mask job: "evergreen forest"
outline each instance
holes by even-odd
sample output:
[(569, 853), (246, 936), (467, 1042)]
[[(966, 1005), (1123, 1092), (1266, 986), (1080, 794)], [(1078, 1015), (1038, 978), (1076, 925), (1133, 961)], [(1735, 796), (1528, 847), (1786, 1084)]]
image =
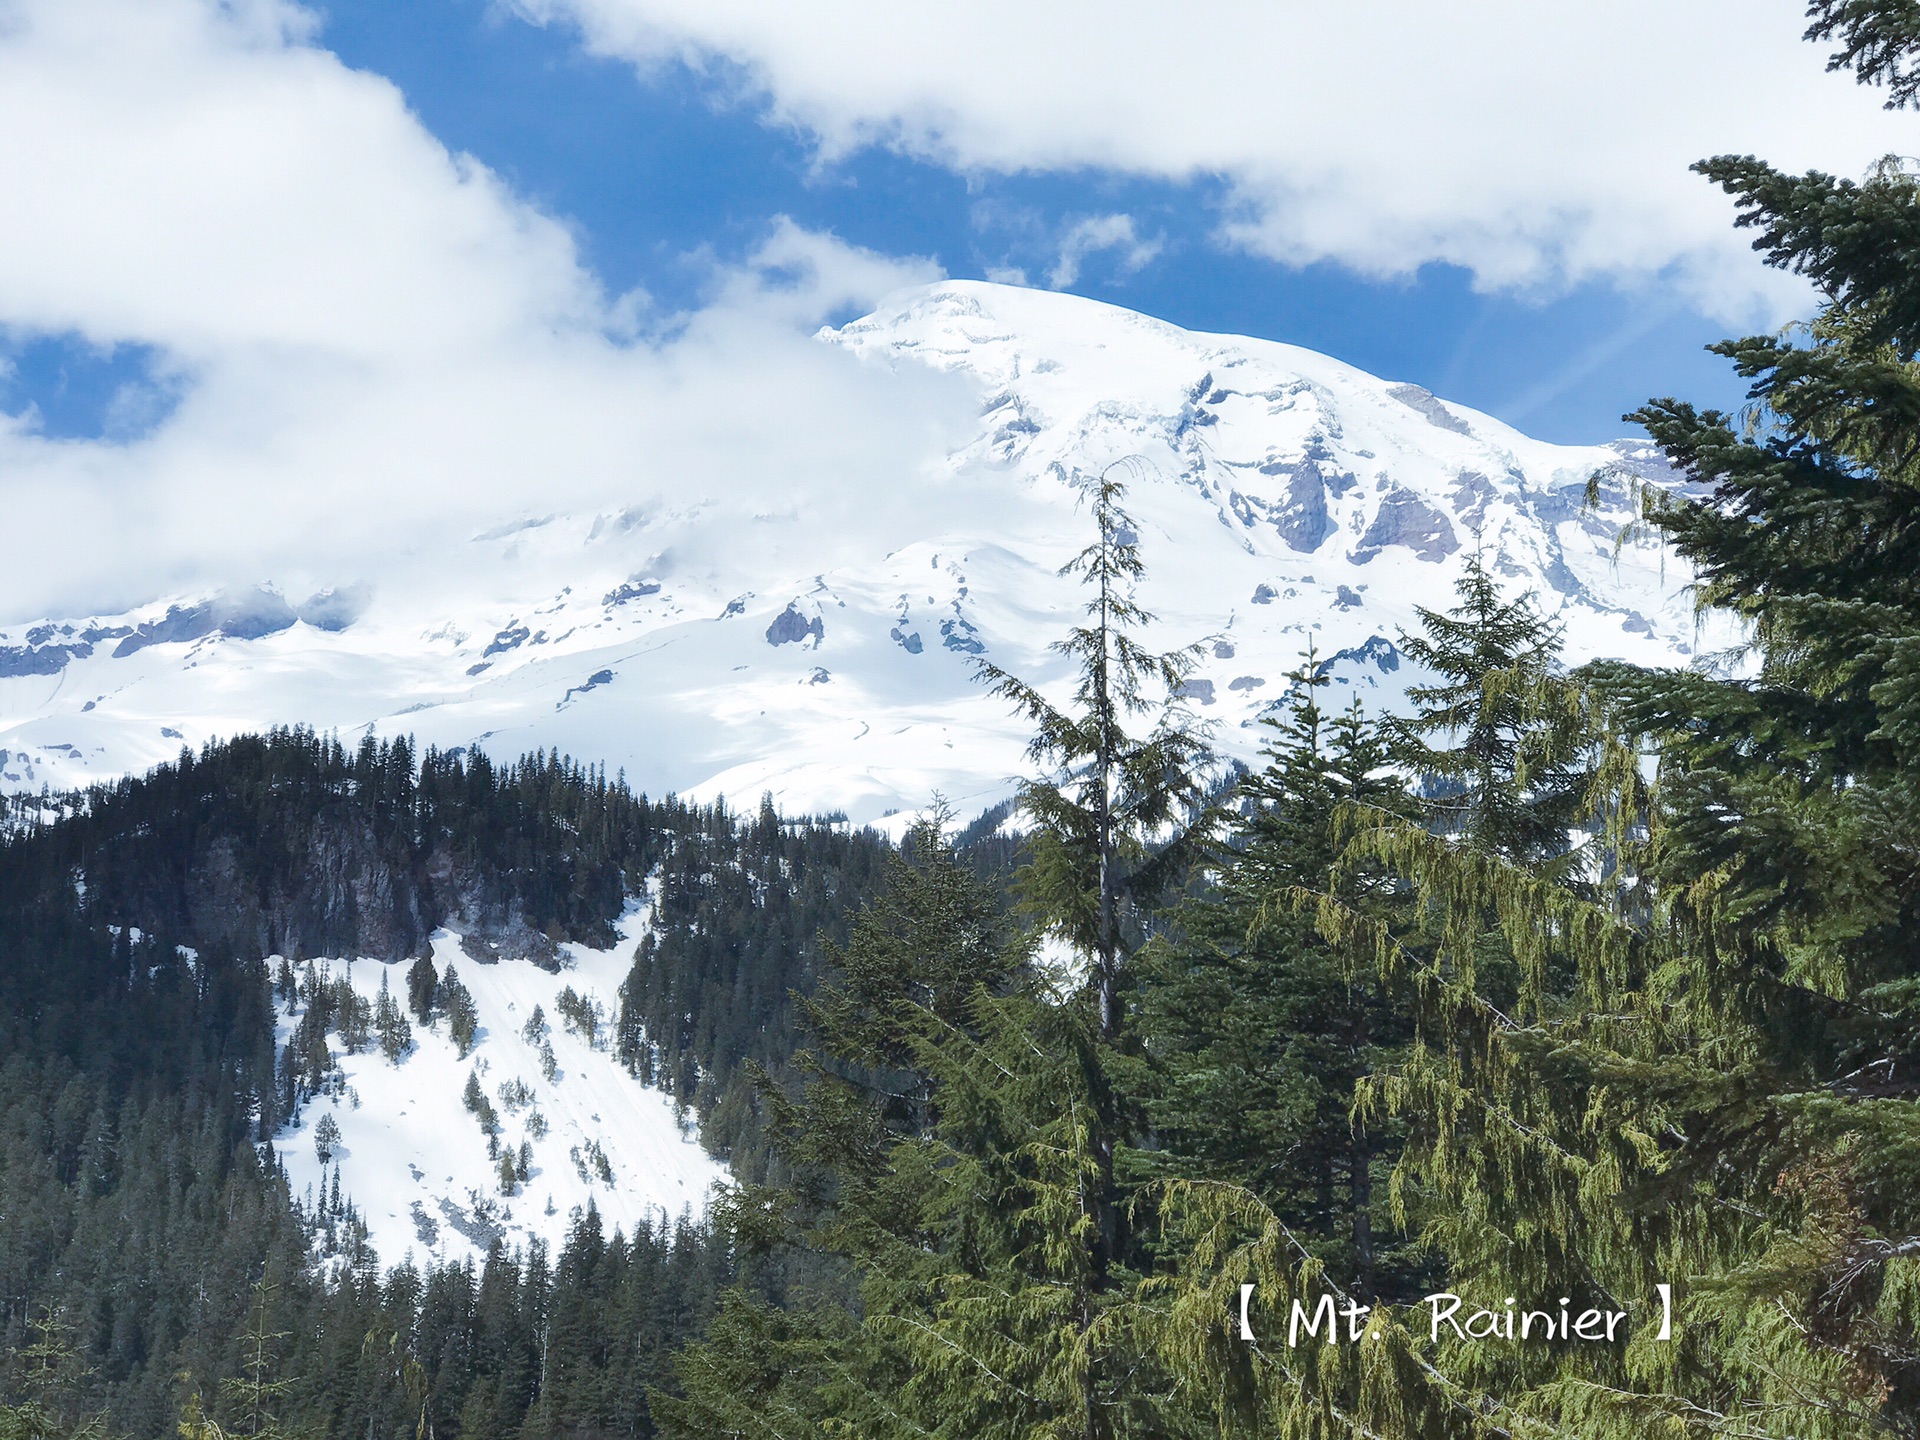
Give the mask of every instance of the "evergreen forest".
[[(1633, 415), (1692, 484), (1643, 494), (1643, 521), (1694, 568), (1699, 605), (1738, 622), (1742, 647), (1683, 671), (1566, 662), (1554, 618), (1470, 553), (1454, 593), (1400, 640), (1423, 677), (1403, 714), (1342, 705), (1318, 655), (1302, 654), (1252, 772), (1223, 766), (1183, 699), (1193, 651), (1155, 649), (1125, 466), (1082, 480), (1087, 545), (1067, 567), (1085, 602), (1054, 646), (1076, 683), (1064, 694), (980, 661), (980, 683), (1030, 726), (1029, 772), (1011, 806), (964, 827), (937, 806), (898, 843), (839, 824), (656, 799), (554, 753), (515, 762), (288, 730), (231, 740), (92, 793), (10, 806), (0, 833), (0, 1436), (778, 1440), (1254, 1440), (1852, 1440), (1920, 1435), (1920, 245), (1920, 168), (1895, 157), (1853, 180), (1726, 155), (1701, 162), (1769, 262), (1809, 278), (1821, 299), (1812, 324), (1717, 345), (1750, 387), (1737, 416), (1661, 398)], [(610, 1232), (590, 1209), (556, 1249), (494, 1247), (482, 1266), (400, 1266), (359, 1244), (351, 1196), (295, 1207), (274, 1138), (328, 1079), (330, 1033), (355, 1020), (322, 1004), (300, 1044), (275, 1047), (275, 960), (351, 954), (388, 961), (414, 1009), (460, 1007), (412, 963), (443, 924), (498, 963), (551, 963), (564, 942), (607, 943), (630, 896), (654, 902), (615, 1018), (618, 1060), (681, 1106), (734, 1177), (704, 1217)], [(1909, 0), (1812, 0), (1808, 38), (1899, 108), (1920, 99), (1920, 10)], [(1443, 1325), (1436, 1295), (1495, 1320)], [(1537, 1311), (1530, 1339), (1500, 1329), (1505, 1310)], [(1586, 1313), (1626, 1317), (1593, 1333), (1558, 1320)]]

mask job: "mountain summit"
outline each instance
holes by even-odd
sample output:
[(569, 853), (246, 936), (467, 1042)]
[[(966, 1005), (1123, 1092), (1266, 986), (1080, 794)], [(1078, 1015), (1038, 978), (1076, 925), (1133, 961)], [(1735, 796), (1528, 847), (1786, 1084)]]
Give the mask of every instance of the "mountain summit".
[(1695, 636), (1685, 568), (1650, 542), (1619, 544), (1635, 484), (1677, 482), (1645, 443), (1568, 447), (1539, 442), (1490, 417), (1294, 346), (1190, 331), (1089, 299), (976, 282), (949, 282), (900, 293), (869, 316), (818, 337), (918, 393), (934, 380), (970, 395), (978, 418), (936, 465), (902, 473), (887, 494), (850, 494), (829, 474), (774, 476), (777, 504), (702, 494), (697, 477), (655, 477), (651, 495), (616, 513), (524, 516), (476, 529), (459, 556), (437, 557), (469, 581), (454, 592), (383, 576), (344, 575), (336, 589), (306, 598), (274, 589), (172, 596), (130, 614), (53, 618), (0, 631), (0, 789), (76, 786), (142, 768), (216, 735), (292, 723), (512, 754), (549, 746), (625, 771), (637, 788), (752, 799), (769, 790), (787, 810), (838, 810), (858, 823), (924, 804), (936, 789), (967, 810), (1000, 797), (1021, 765), (1022, 729), (971, 677), (975, 655), (1041, 681), (1066, 678), (1045, 646), (1070, 623), (1081, 597), (1054, 572), (1089, 536), (1074, 479), (1124, 461), (1161, 646), (1205, 642), (1190, 697), (1230, 753), (1250, 759), (1263, 736), (1258, 722), (1309, 644), (1373, 705), (1393, 705), (1406, 680), (1393, 639), (1420, 605), (1445, 606), (1462, 556), (1477, 546), (1506, 584), (1535, 590), (1566, 627), (1569, 656), (1684, 664)]

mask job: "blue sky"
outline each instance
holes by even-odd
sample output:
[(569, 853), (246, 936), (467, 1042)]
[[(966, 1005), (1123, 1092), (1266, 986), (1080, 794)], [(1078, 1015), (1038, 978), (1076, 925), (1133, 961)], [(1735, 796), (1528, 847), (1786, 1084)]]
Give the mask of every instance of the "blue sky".
[(1705, 404), (1737, 405), (1742, 392), (1725, 364), (1703, 348), (1731, 331), (1658, 283), (1626, 288), (1607, 280), (1485, 292), (1461, 266), (1429, 262), (1408, 278), (1370, 279), (1332, 261), (1295, 267), (1221, 243), (1216, 233), (1225, 187), (1210, 178), (1179, 183), (1084, 167), (1063, 174), (973, 175), (873, 146), (824, 164), (809, 137), (727, 97), (726, 82), (671, 62), (644, 76), (614, 58), (588, 54), (571, 28), (530, 24), (483, 0), (328, 0), (318, 38), (350, 65), (391, 78), (432, 134), (499, 171), (525, 197), (576, 227), (586, 260), (614, 291), (641, 287), (670, 309), (699, 303), (710, 256), (734, 262), (760, 242), (775, 214), (886, 254), (931, 256), (954, 277), (987, 278), (1014, 268), (1043, 285), (1057, 260), (1057, 237), (1082, 215), (1126, 213), (1158, 252), (1134, 269), (1114, 250), (1090, 254), (1066, 289), (1197, 329), (1256, 335), (1318, 349), (1388, 378), (1411, 380), (1549, 440), (1584, 443), (1630, 432), (1620, 417), (1655, 395), (1677, 394)]

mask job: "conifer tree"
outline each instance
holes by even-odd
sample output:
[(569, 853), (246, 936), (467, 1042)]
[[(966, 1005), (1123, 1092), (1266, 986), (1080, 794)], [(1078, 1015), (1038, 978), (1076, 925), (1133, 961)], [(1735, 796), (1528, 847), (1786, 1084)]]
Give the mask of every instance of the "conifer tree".
[(376, 1002), (374, 1016), (374, 1029), (382, 1052), (390, 1063), (398, 1064), (413, 1046), (412, 1029), (403, 1012), (393, 999), (388, 986), (386, 973), (383, 968), (380, 990)]
[(529, 1045), (537, 1046), (546, 1042), (551, 1034), (550, 1026), (545, 1016), (543, 1007), (537, 1004), (522, 1029), (522, 1036)]
[(862, 914), (807, 1013), (819, 1046), (811, 1063), (817, 1079), (797, 1102), (768, 1087), (765, 1097), (791, 1185), (744, 1191), (728, 1206), (733, 1234), (746, 1249), (797, 1244), (857, 1289), (857, 1308), (828, 1284), (783, 1312), (740, 1293), (728, 1301), (707, 1340), (678, 1362), (682, 1396), (654, 1396), (667, 1435), (904, 1437), (936, 1434), (1014, 1439), (1198, 1434), (1161, 1402), (1155, 1361), (1132, 1344), (1128, 1286), (1115, 1266), (1101, 1274), (1094, 1199), (1103, 1177), (1096, 1150), (1099, 1031), (1090, 1006), (1051, 999), (983, 887), (930, 822), (916, 828), (883, 899)]
[(450, 1037), (454, 1041), (459, 1058), (464, 1059), (470, 1054), (477, 1040), (478, 1016), (471, 994), (450, 966), (436, 986), (436, 1005), (447, 1015)]
[(1889, 93), (1888, 108), (1899, 108), (1920, 98), (1920, 68), (1914, 60), (1920, 52), (1920, 10), (1909, 0), (1815, 0), (1807, 7), (1811, 22), (1805, 38), (1820, 41), (1838, 40), (1842, 47), (1829, 60), (1828, 70), (1853, 69), (1862, 83), (1887, 86)]
[[(1370, 740), (1351, 714), (1342, 741), (1322, 748), (1323, 719), (1306, 685), (1286, 724), (1291, 755), (1251, 787), (1270, 815), (1248, 838), (1244, 863), (1223, 873), (1218, 905), (1255, 921), (1224, 933), (1258, 955), (1254, 941), (1288, 939), (1266, 1016), (1296, 1038), (1358, 1020), (1367, 1036), (1404, 1042), (1360, 1057), (1315, 1057), (1347, 1097), (1333, 1119), (1350, 1125), (1356, 1151), (1389, 1134), (1397, 1150), (1388, 1188), (1390, 1219), (1418, 1244), (1395, 1255), (1397, 1275), (1380, 1288), (1365, 1263), (1366, 1233), (1341, 1246), (1327, 1216), (1241, 1166), (1169, 1167), (1159, 1218), (1179, 1270), (1145, 1287), (1162, 1300), (1148, 1329), (1185, 1396), (1211, 1407), (1224, 1434), (1319, 1433), (1356, 1436), (1533, 1435), (1525, 1398), (1553, 1378), (1555, 1360), (1577, 1372), (1584, 1357), (1434, 1342), (1408, 1301), (1430, 1265), (1459, 1293), (1524, 1296), (1592, 1282), (1571, 1233), (1580, 1163), (1540, 1166), (1594, 1118), (1581, 1084), (1520, 1077), (1532, 1039), (1590, 1019), (1601, 990), (1571, 954), (1562, 912), (1537, 908), (1548, 898), (1565, 907), (1592, 893), (1569, 829), (1592, 805), (1587, 792), (1605, 746), (1584, 688), (1558, 671), (1555, 636), (1528, 600), (1506, 601), (1472, 556), (1451, 612), (1422, 611), (1422, 634), (1402, 637), (1402, 649), (1438, 672), (1441, 682), (1413, 690), (1416, 712)], [(1293, 1303), (1312, 1312), (1325, 1296), (1365, 1322), (1365, 1335), (1303, 1353), (1287, 1342)], [(1258, 1286), (1264, 1319), (1251, 1343), (1226, 1330), (1241, 1283)], [(1409, 797), (1382, 768), (1391, 757), (1430, 794)], [(1169, 1070), (1205, 1076), (1207, 1060), (1176, 1056)], [(1349, 751), (1350, 777), (1329, 763), (1328, 752)], [(1617, 1230), (1609, 1263), (1630, 1265)], [(1347, 1169), (1356, 1182), (1371, 1174), (1354, 1156)], [(1617, 1378), (1604, 1364), (1583, 1374)]]
[[(1137, 939), (1144, 909), (1162, 896), (1197, 841), (1202, 786), (1198, 773), (1209, 757), (1204, 738), (1185, 713), (1179, 694), (1194, 662), (1194, 649), (1154, 653), (1137, 636), (1154, 618), (1134, 597), (1143, 569), (1134, 522), (1124, 509), (1123, 461), (1082, 484), (1095, 532), (1095, 539), (1060, 570), (1089, 588), (1084, 621), (1049, 648), (1069, 661), (1075, 672), (1074, 710), (1057, 708), (1037, 687), (984, 660), (978, 673), (1036, 726), (1028, 755), (1044, 772), (1019, 786), (1019, 807), (1034, 825), (1021, 884), (1025, 905), (1044, 930), (1059, 937), (1088, 962), (1088, 985), (1102, 1037), (1113, 1042), (1122, 1032), (1123, 968)], [(1145, 714), (1154, 718), (1145, 734), (1133, 734), (1128, 727)]]
[(1563, 681), (1558, 629), (1539, 614), (1532, 594), (1504, 597), (1478, 550), (1467, 556), (1450, 613), (1417, 606), (1422, 630), (1399, 636), (1403, 655), (1437, 674), (1438, 682), (1409, 688), (1415, 714), (1390, 722), (1392, 759), (1428, 790), (1423, 810), (1427, 826), (1479, 850), (1528, 865), (1560, 854), (1586, 800), (1586, 779), (1577, 762), (1582, 716), (1575, 696)]
[[(1139, 1026), (1147, 1061), (1132, 1083), (1143, 1093), (1156, 1147), (1130, 1157), (1139, 1175), (1212, 1179), (1242, 1185), (1281, 1215), (1315, 1253), (1363, 1295), (1397, 1291), (1410, 1272), (1394, 1244), (1381, 1255), (1375, 1180), (1391, 1162), (1393, 1139), (1353, 1113), (1356, 1084), (1385, 1063), (1406, 1040), (1404, 1010), (1389, 1003), (1377, 976), (1353, 974), (1288, 897), (1325, 891), (1334, 883), (1336, 814), (1347, 804), (1404, 812), (1410, 803), (1388, 760), (1384, 738), (1355, 703), (1330, 721), (1318, 697), (1333, 681), (1311, 650), (1294, 674), (1282, 713), (1270, 717), (1269, 764), (1239, 787), (1240, 810), (1212, 862), (1211, 884), (1172, 912), (1170, 929), (1143, 950)], [(1340, 878), (1346, 903), (1376, 910), (1395, 901), (1390, 877), (1350, 870)]]
[[(1140, 941), (1148, 909), (1163, 900), (1192, 861), (1210, 823), (1201, 772), (1211, 759), (1205, 737), (1186, 710), (1182, 694), (1197, 648), (1155, 653), (1139, 637), (1155, 617), (1136, 600), (1137, 583), (1144, 573), (1135, 523), (1124, 507), (1126, 474), (1134, 462), (1118, 462), (1082, 484), (1095, 538), (1060, 570), (1088, 588), (1083, 620), (1049, 648), (1070, 662), (1076, 679), (1071, 710), (1058, 707), (1033, 685), (984, 660), (977, 672), (1035, 726), (1028, 756), (1043, 772), (1019, 786), (1018, 807), (1032, 824), (1017, 884), (1024, 911), (1083, 961), (1097, 1045), (1089, 1093), (1092, 1112), (1080, 1118), (1095, 1174), (1087, 1198), (1092, 1228), (1089, 1285), (1099, 1295), (1118, 1279), (1127, 1243), (1114, 1163), (1130, 1119), (1104, 1070), (1123, 1044), (1131, 955)], [(1102, 1432), (1097, 1366), (1088, 1369), (1085, 1423), (1088, 1439)], [(1144, 734), (1133, 728), (1150, 715)]]
[[(1748, 420), (1662, 400), (1638, 416), (1699, 491), (1647, 495), (1647, 516), (1695, 567), (1699, 597), (1749, 626), (1751, 669), (1660, 672), (1596, 665), (1538, 711), (1546, 754), (1584, 754), (1596, 864), (1575, 867), (1521, 825), (1451, 826), (1446, 833), (1356, 814), (1355, 851), (1406, 876), (1428, 919), (1419, 936), (1326, 901), (1318, 920), (1356, 962), (1405, 979), (1422, 1035), (1414, 1053), (1366, 1097), (1411, 1124), (1396, 1185), (1462, 1293), (1552, 1295), (1633, 1311), (1626, 1343), (1572, 1348), (1427, 1346), (1402, 1315), (1374, 1315), (1369, 1343), (1309, 1372), (1273, 1346), (1188, 1345), (1185, 1372), (1200, 1382), (1202, 1354), (1241, 1368), (1242, 1389), (1215, 1386), (1223, 1407), (1263, 1391), (1272, 1412), (1297, 1414), (1303, 1393), (1350, 1435), (1858, 1437), (1913, 1434), (1920, 1425), (1919, 1205), (1912, 933), (1920, 912), (1915, 870), (1920, 700), (1920, 524), (1920, 282), (1920, 182), (1896, 161), (1857, 181), (1782, 174), (1751, 158), (1722, 157), (1699, 167), (1736, 197), (1767, 258), (1813, 277), (1826, 303), (1807, 329), (1718, 346), (1753, 383)], [(1260, 1276), (1282, 1294), (1316, 1279), (1266, 1212), (1195, 1193), (1193, 1227), (1216, 1271)], [(1837, 60), (1913, 99), (1914, 7), (1867, 1), (1813, 5), (1814, 35), (1843, 41)], [(1200, 1269), (1174, 1312), (1231, 1301)], [(1509, 798), (1523, 800), (1543, 769), (1515, 748)], [(1658, 1284), (1674, 1290), (1674, 1337), (1658, 1338)], [(1515, 961), (1494, 994), (1489, 953)]]
[(421, 1025), (431, 1027), (435, 1016), (435, 1001), (439, 978), (431, 959), (423, 956), (414, 961), (407, 972), (408, 1005)]
[(341, 1129), (334, 1115), (329, 1112), (322, 1115), (316, 1124), (313, 1137), (317, 1157), (323, 1166), (329, 1163), (342, 1138)]
[(90, 1371), (73, 1344), (74, 1327), (44, 1307), (28, 1324), (35, 1338), (18, 1351), (15, 1365), (18, 1388), (25, 1393), (23, 1403), (15, 1405), (0, 1404), (0, 1440), (107, 1440), (109, 1429), (105, 1412), (79, 1418), (77, 1393)]
[(241, 1336), (241, 1372), (223, 1379), (218, 1390), (230, 1421), (225, 1426), (207, 1412), (198, 1387), (190, 1387), (184, 1401), (177, 1429), (182, 1440), (285, 1440), (291, 1432), (283, 1428), (278, 1412), (293, 1387), (290, 1381), (279, 1378), (279, 1347), (290, 1334), (268, 1329), (280, 1287), (267, 1270), (253, 1286), (247, 1321)]
[(285, 1435), (276, 1412), (293, 1385), (278, 1377), (280, 1344), (288, 1339), (288, 1332), (269, 1330), (270, 1318), (280, 1289), (269, 1268), (255, 1284), (243, 1345), (242, 1373), (223, 1382), (222, 1390), (235, 1418), (229, 1433), (261, 1440), (276, 1440)]

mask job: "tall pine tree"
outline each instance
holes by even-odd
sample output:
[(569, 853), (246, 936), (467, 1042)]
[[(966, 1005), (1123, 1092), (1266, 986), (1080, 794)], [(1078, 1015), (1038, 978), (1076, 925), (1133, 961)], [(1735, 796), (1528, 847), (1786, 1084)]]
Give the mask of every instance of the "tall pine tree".
[[(1333, 681), (1310, 649), (1272, 726), (1268, 765), (1240, 785), (1240, 812), (1212, 861), (1211, 885), (1172, 912), (1170, 928), (1143, 951), (1138, 1027), (1146, 1057), (1134, 1084), (1144, 1093), (1154, 1145), (1129, 1157), (1141, 1176), (1204, 1178), (1240, 1184), (1274, 1209), (1326, 1264), (1363, 1294), (1397, 1293), (1413, 1273), (1392, 1239), (1381, 1254), (1382, 1209), (1373, 1183), (1391, 1162), (1394, 1137), (1354, 1112), (1355, 1088), (1406, 1041), (1403, 1014), (1389, 1001), (1377, 976), (1354, 974), (1289, 897), (1325, 891), (1335, 880), (1337, 813), (1348, 804), (1404, 812), (1410, 803), (1400, 779), (1389, 767), (1384, 737), (1357, 704), (1329, 720), (1319, 698)], [(1390, 877), (1350, 869), (1339, 880), (1348, 903), (1373, 909), (1397, 903)]]

